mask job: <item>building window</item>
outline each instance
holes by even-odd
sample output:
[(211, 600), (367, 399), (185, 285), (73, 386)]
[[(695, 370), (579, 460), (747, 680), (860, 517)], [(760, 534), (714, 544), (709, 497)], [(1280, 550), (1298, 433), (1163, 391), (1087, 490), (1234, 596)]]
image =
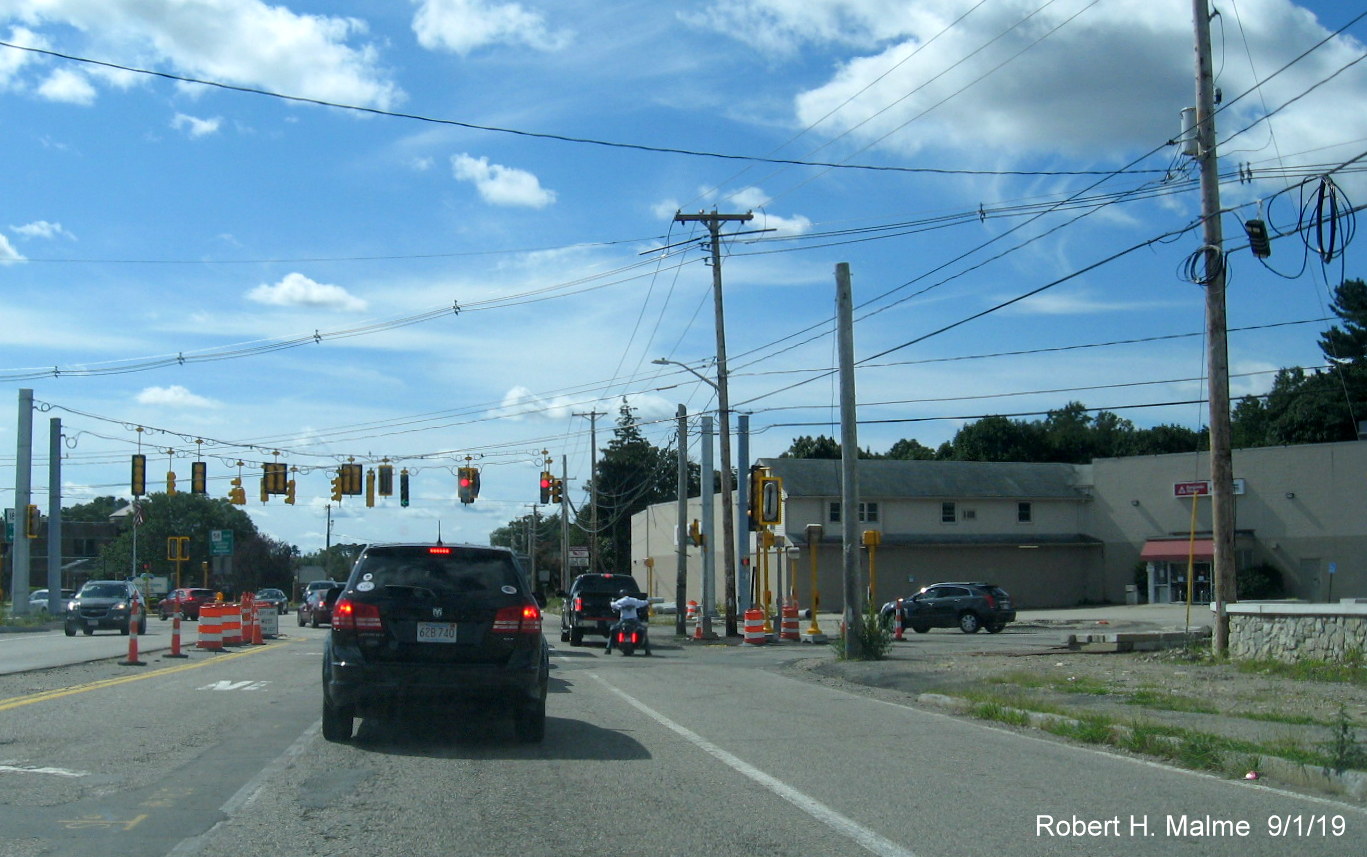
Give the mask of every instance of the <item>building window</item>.
[[(859, 503), (859, 521), (866, 523), (876, 523), (879, 519), (879, 508), (877, 502)], [(839, 523), (841, 519), (842, 504), (838, 501), (829, 503), (829, 523)]]
[(955, 523), (957, 520), (956, 502), (952, 501), (944, 501), (941, 505), (941, 523)]
[(1018, 502), (1017, 507), (1017, 522), (1022, 524), (1032, 523), (1032, 504), (1029, 502)]

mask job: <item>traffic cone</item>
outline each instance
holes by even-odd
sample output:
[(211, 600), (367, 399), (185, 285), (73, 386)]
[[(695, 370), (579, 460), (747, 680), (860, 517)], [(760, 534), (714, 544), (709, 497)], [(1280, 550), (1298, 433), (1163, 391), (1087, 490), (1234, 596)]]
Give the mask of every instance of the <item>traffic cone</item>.
[(904, 625), (903, 627), (902, 599), (898, 598), (895, 611), (895, 631), (893, 639), (899, 641), (904, 640)]

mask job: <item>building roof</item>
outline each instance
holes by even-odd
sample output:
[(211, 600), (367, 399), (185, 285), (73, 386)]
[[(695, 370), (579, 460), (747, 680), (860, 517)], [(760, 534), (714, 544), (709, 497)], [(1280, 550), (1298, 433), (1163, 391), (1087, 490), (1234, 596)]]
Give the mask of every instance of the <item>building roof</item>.
[[(1024, 463), (901, 460), (859, 460), (858, 465), (859, 495), (866, 500), (921, 498), (926, 499), (965, 500), (985, 498), (1082, 500), (1088, 497), (1086, 467), (1063, 463)], [(840, 460), (769, 458), (758, 462), (783, 479), (783, 491), (790, 497), (838, 497), (840, 493)]]

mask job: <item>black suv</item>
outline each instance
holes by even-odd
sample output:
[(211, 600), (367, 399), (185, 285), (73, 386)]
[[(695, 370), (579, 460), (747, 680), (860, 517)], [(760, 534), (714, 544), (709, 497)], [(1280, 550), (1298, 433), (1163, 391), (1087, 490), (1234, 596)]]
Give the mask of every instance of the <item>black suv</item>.
[[(903, 626), (919, 633), (927, 633), (932, 627), (943, 628), (959, 627), (964, 633), (975, 633), (982, 627), (990, 633), (997, 633), (1017, 617), (1009, 594), (995, 584), (979, 582), (944, 582), (926, 587), (910, 598), (901, 600)], [(894, 601), (883, 605), (880, 611), (885, 625), (892, 625), (899, 602)]]
[(564, 598), (561, 616), (561, 641), (576, 646), (581, 645), (584, 634), (593, 634), (607, 637), (611, 627), (619, 618), (610, 606), (621, 590), (626, 590), (636, 598), (645, 598), (634, 578), (629, 575), (589, 573), (576, 576)]
[(90, 636), (98, 629), (118, 629), (123, 636), (130, 634), (130, 614), (135, 604), (141, 612), (138, 622), (138, 634), (146, 634), (146, 613), (141, 594), (132, 582), (116, 580), (94, 580), (86, 582), (67, 605), (64, 620), (65, 636), (75, 636), (78, 630)]
[(541, 633), (542, 611), (513, 552), (504, 548), (436, 544), (374, 544), (364, 548), (332, 610), (332, 622), (323, 657), (323, 736), (330, 741), (346, 741), (353, 735), (353, 718), (381, 714), (397, 703), (422, 707), (496, 709), (512, 715), (518, 740), (537, 743), (544, 737), (550, 649)]

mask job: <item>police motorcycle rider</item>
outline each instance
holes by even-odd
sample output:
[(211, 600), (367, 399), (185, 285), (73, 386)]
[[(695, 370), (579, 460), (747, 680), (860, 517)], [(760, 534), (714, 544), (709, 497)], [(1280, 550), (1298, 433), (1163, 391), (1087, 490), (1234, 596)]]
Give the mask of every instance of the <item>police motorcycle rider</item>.
[(610, 603), (611, 608), (620, 614), (619, 621), (612, 626), (609, 632), (605, 654), (610, 654), (619, 631), (636, 626), (640, 632), (645, 656), (651, 655), (647, 624), (638, 616), (638, 611), (647, 609), (650, 605), (646, 599), (635, 597), (630, 590), (622, 589), (618, 593), (618, 597)]

